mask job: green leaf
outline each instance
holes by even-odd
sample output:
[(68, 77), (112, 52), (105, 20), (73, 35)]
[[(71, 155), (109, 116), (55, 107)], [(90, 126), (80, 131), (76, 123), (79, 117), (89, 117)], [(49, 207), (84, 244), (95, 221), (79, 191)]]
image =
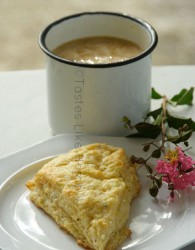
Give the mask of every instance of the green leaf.
[(132, 133), (134, 134), (130, 134), (125, 137), (130, 138), (146, 138), (155, 139), (157, 138), (148, 137), (150, 136), (138, 133)]
[(122, 122), (123, 121), (125, 123), (129, 123), (130, 121), (128, 117), (127, 116), (123, 116)]
[(182, 127), (186, 124), (188, 125), (189, 130), (191, 130), (195, 131), (195, 121), (194, 121), (190, 118), (186, 118), (171, 116), (173, 115), (168, 114), (167, 121), (167, 122), (169, 126), (170, 127), (171, 127), (178, 130), (178, 129)]
[(161, 126), (160, 125), (162, 121), (162, 107), (159, 108), (148, 113), (147, 114), (146, 118), (153, 117), (154, 121), (150, 124)]
[(161, 128), (159, 126), (151, 124), (144, 122), (140, 122), (135, 125), (135, 129), (137, 130), (137, 133), (131, 134), (126, 137), (135, 138), (148, 138), (155, 139), (159, 136), (161, 132)]
[(139, 134), (145, 137), (150, 138), (156, 139), (160, 133), (161, 132), (161, 128), (159, 126), (151, 124), (144, 122), (139, 122), (141, 123), (137, 123), (135, 126), (136, 129)]
[(162, 108), (163, 107), (159, 108), (153, 111), (148, 112), (147, 114), (147, 118), (151, 116), (155, 119), (162, 113)]
[(162, 185), (162, 177), (158, 178), (155, 178), (154, 181), (155, 183), (158, 187), (160, 189)]
[(184, 132), (182, 134), (182, 142), (186, 142), (192, 135), (193, 131), (192, 130), (188, 130), (190, 131)]
[(145, 161), (145, 166), (147, 171), (151, 174), (153, 173), (153, 171), (152, 167), (147, 164), (146, 163)]
[(193, 93), (194, 89), (192, 86), (189, 90), (185, 89), (182, 89), (179, 94), (176, 95), (172, 97), (171, 101), (176, 103), (176, 105), (192, 105), (193, 97)]
[(182, 142), (186, 142), (192, 135), (193, 131), (191, 130), (190, 131), (184, 132), (183, 132), (182, 136), (167, 136), (167, 140), (170, 142), (177, 144)]
[(187, 141), (185, 141), (184, 144), (187, 148), (189, 146), (189, 142)]
[(161, 99), (163, 96), (158, 93), (154, 88), (152, 88), (152, 92), (151, 97), (153, 99)]
[(160, 158), (161, 154), (161, 150), (159, 149), (157, 149), (153, 151), (151, 155), (153, 158), (158, 158), (156, 159)]

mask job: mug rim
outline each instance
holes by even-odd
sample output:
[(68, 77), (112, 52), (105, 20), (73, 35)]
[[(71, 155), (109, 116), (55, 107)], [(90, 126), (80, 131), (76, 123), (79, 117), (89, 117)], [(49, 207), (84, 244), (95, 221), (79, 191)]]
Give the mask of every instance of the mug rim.
[[(43, 52), (50, 57), (62, 63), (80, 67), (93, 68), (104, 68), (115, 67), (124, 65), (132, 63), (140, 60), (148, 55), (154, 50), (158, 43), (158, 36), (156, 31), (149, 23), (144, 20), (140, 18), (129, 15), (125, 13), (112, 12), (102, 11), (97, 11), (93, 12), (83, 12), (66, 16), (59, 19), (46, 26), (40, 34), (39, 37), (39, 45)], [(60, 57), (56, 55), (50, 50), (49, 50), (47, 46), (46, 47), (45, 39), (48, 33), (52, 28), (60, 23), (70, 19), (79, 17), (85, 15), (107, 15), (118, 16), (120, 17), (129, 19), (137, 23), (142, 26), (150, 33), (152, 41), (149, 47), (141, 53), (135, 57), (122, 61), (110, 63), (98, 64), (93, 64), (81, 63), (68, 60)]]

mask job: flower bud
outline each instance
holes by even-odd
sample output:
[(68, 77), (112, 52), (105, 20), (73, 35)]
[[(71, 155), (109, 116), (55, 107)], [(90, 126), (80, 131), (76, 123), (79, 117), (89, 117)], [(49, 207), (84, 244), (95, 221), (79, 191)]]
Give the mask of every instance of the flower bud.
[(145, 146), (144, 144), (143, 150), (144, 152), (148, 152), (150, 148), (150, 144), (146, 144)]
[(155, 185), (153, 185), (149, 190), (150, 195), (155, 198), (158, 194), (159, 190), (157, 186)]

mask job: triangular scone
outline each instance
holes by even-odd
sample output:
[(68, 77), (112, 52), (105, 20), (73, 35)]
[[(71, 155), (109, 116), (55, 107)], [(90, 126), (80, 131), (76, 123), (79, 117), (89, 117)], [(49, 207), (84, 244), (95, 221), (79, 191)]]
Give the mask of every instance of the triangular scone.
[(96, 143), (88, 145), (69, 151), (67, 154), (61, 155), (43, 166), (36, 175), (33, 180), (28, 181), (26, 185), (30, 190), (30, 199), (39, 207), (45, 211), (64, 229), (74, 236), (81, 245), (88, 248), (98, 250), (108, 250), (115, 249), (132, 232), (124, 225), (128, 219), (130, 210), (130, 202), (139, 192), (140, 186), (134, 165), (130, 163), (129, 159), (122, 148), (118, 148), (103, 144)]

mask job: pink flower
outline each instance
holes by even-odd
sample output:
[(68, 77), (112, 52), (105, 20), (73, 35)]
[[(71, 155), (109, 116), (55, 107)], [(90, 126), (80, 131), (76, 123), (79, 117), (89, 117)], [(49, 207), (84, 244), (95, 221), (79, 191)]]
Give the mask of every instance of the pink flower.
[(190, 157), (185, 154), (180, 147), (177, 147), (173, 150), (169, 150), (165, 155), (164, 160), (159, 160), (155, 168), (157, 172), (158, 173), (162, 175), (163, 179), (168, 185), (169, 188), (172, 192), (172, 197), (173, 195), (173, 190), (180, 190), (185, 189), (190, 186), (195, 186), (195, 161)]
[(178, 161), (182, 164), (182, 168), (185, 172), (186, 171), (194, 167), (192, 166), (195, 165), (195, 161), (192, 161), (194, 160), (190, 157), (185, 155), (181, 148), (180, 147), (176, 147), (176, 149), (178, 152)]

